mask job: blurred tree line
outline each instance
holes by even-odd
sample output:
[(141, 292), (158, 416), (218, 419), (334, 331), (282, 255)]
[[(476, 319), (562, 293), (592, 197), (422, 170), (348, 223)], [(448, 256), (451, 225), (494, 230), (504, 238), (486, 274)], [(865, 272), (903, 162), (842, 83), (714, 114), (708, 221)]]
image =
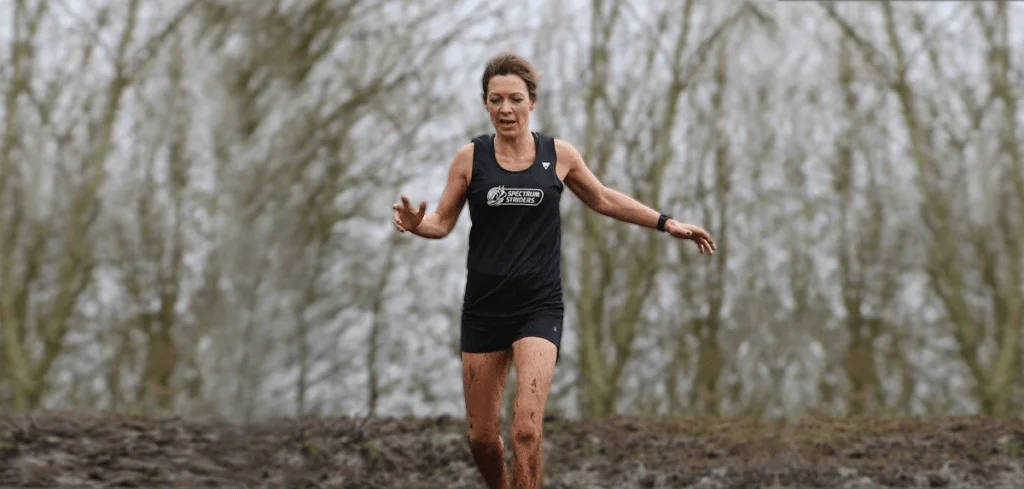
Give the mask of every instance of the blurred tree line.
[(795, 417), (804, 415), (1019, 414), (1024, 403), (1024, 134), (1020, 104), (1024, 79), (1019, 7), (1006, 3), (792, 3), (582, 0), (514, 11), (479, 0), (118, 1), (12, 0), (4, 5), (0, 38), (0, 403), (3, 410), (62, 409), (227, 416), (240, 420), (285, 415), (462, 413), (458, 337), (468, 213), (448, 240), (428, 242), (392, 232), (389, 206), (401, 193), (436, 204), (452, 153), (472, 136), (491, 129), (479, 98), (482, 61), (502, 49), (515, 49), (543, 72), (534, 128), (574, 142), (602, 181), (680, 219), (706, 226), (720, 244), (714, 258), (698, 255), (694, 246), (590, 213), (569, 193), (564, 200), (567, 332), (549, 409), (567, 416), (648, 415)]

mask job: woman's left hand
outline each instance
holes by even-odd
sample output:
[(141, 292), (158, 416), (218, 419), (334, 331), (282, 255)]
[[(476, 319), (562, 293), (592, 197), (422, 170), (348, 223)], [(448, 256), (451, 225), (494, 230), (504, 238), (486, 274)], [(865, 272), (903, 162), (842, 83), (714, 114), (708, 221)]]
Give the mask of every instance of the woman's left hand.
[(674, 237), (680, 239), (687, 239), (692, 240), (697, 244), (699, 249), (702, 254), (706, 252), (713, 255), (716, 246), (712, 238), (708, 232), (697, 226), (683, 223), (673, 220), (668, 220), (665, 225), (665, 231)]

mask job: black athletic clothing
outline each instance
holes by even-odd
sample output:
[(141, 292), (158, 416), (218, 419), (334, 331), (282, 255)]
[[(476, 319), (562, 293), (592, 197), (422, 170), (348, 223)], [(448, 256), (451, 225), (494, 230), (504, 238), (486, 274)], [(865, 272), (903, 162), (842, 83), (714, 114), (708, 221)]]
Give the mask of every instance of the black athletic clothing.
[(564, 186), (556, 174), (556, 156), (554, 139), (538, 133), (532, 133), (536, 146), (536, 156), (532, 166), (520, 171), (510, 171), (500, 166), (494, 154), (494, 134), (475, 137), (472, 177), (466, 194), (472, 223), (467, 261), (467, 278), (462, 314), (462, 347), (464, 351), (492, 351), (510, 347), (512, 341), (526, 334), (545, 337), (559, 346), (564, 308), (561, 269), (561, 232), (560, 199)]
[(542, 310), (517, 319), (491, 320), (484, 322), (463, 321), (461, 330), (461, 348), (463, 352), (472, 353), (483, 353), (509, 349), (515, 341), (525, 337), (538, 337), (543, 338), (551, 342), (560, 350), (563, 322), (563, 312), (555, 310), (547, 311)]

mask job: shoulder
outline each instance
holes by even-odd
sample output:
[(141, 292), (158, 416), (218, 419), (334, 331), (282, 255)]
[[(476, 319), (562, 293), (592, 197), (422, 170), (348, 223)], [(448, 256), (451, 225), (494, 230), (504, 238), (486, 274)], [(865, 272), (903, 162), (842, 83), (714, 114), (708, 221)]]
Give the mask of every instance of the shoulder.
[(452, 164), (452, 169), (460, 172), (467, 172), (471, 171), (474, 158), (476, 144), (473, 142), (465, 144), (459, 148), (454, 157)]
[(476, 144), (476, 140), (472, 141), (474, 142), (467, 143), (461, 146), (457, 151), (455, 156), (457, 159), (464, 158), (472, 158), (475, 150)]
[(573, 144), (563, 139), (553, 138), (555, 151), (557, 158), (560, 163), (575, 164), (582, 160), (581, 154)]
[(449, 181), (456, 179), (466, 185), (472, 181), (475, 156), (475, 143), (471, 142), (460, 147), (456, 153), (449, 169)]

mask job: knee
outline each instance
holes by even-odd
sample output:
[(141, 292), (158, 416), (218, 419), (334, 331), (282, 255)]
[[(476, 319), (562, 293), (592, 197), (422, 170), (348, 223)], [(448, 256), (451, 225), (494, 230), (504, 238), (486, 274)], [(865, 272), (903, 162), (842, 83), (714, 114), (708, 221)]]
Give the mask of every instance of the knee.
[(519, 423), (513, 423), (512, 432), (513, 442), (518, 446), (535, 446), (539, 444), (541, 439), (541, 427), (539, 424), (530, 422), (521, 422)]
[(468, 428), (468, 433), (470, 445), (474, 450), (485, 451), (491, 451), (499, 449), (502, 443), (497, 427), (474, 427)]

